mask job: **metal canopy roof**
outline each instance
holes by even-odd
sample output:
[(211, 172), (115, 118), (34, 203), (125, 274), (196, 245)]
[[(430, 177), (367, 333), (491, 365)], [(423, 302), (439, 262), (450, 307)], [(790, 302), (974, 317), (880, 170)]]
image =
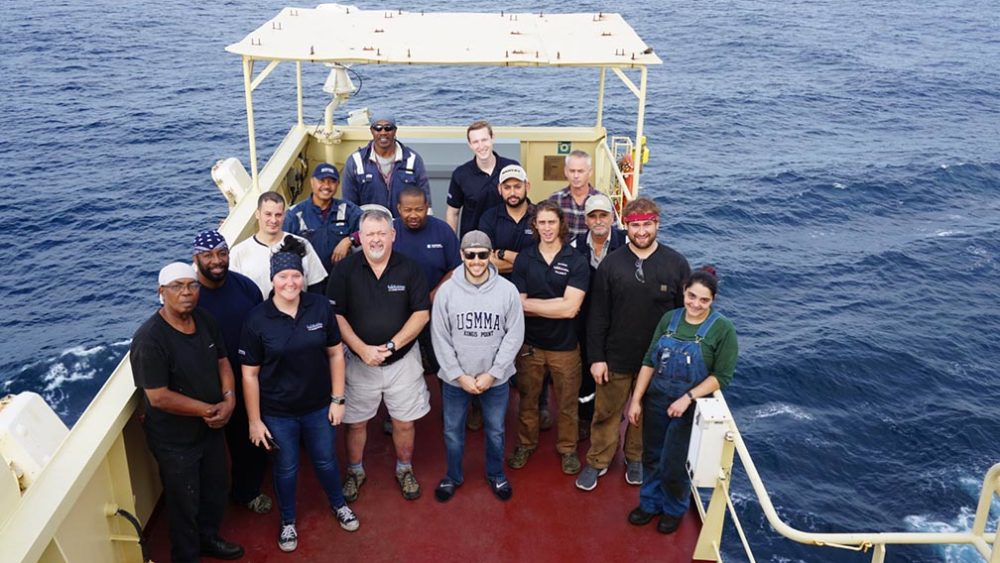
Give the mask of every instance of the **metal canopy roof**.
[(661, 64), (660, 60), (619, 14), (602, 13), (572, 14), (506, 13), (431, 13), (377, 10), (369, 11), (337, 5), (321, 5), (316, 8), (284, 8), (277, 16), (225, 50), (258, 60), (408, 64), (532, 65), (547, 66), (602, 66), (625, 67)]

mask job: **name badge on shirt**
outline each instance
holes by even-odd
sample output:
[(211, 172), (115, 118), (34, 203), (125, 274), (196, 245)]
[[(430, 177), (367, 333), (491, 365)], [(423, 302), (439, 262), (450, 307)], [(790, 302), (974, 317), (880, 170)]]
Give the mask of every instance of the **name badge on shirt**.
[(443, 245), (439, 243), (429, 243), (425, 246), (429, 249), (439, 249), (443, 248)]
[(388, 284), (387, 287), (388, 292), (406, 292), (406, 286), (401, 284)]
[(320, 323), (315, 323), (306, 325), (307, 331), (314, 331), (322, 329), (324, 325), (321, 321)]
[(569, 274), (569, 269), (567, 264), (560, 262), (553, 265), (553, 270), (556, 274), (565, 276)]

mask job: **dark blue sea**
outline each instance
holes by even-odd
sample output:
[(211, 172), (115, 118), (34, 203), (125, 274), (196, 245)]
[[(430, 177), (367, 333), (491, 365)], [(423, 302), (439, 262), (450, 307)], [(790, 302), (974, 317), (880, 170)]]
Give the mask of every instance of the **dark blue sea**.
[[(740, 333), (741, 361), (727, 398), (782, 517), (795, 527), (811, 531), (960, 530), (970, 528), (983, 475), (1000, 457), (1000, 33), (1000, 7), (995, 0), (928, 0), (649, 2), (625, 0), (612, 4), (577, 2), (572, 11), (620, 11), (665, 61), (650, 72), (647, 124), (651, 154), (642, 185), (666, 210), (662, 240), (685, 253), (693, 264), (715, 263), (723, 279), (718, 307), (733, 319)], [(4, 7), (0, 89), (0, 311), (0, 393), (35, 390), (47, 398), (69, 424), (75, 421), (127, 349), (132, 332), (155, 308), (155, 273), (165, 261), (189, 258), (191, 236), (223, 219), (227, 209), (208, 172), (215, 160), (232, 155), (248, 162), (240, 60), (222, 49), (277, 13), (280, 2), (86, 2), (9, 0)], [(365, 88), (351, 106), (384, 107), (408, 124), (465, 123), (482, 116), (498, 124), (572, 124), (593, 122), (597, 71), (359, 67)], [(734, 482), (734, 499), (759, 561), (869, 561), (871, 555), (800, 546), (771, 532), (742, 473)], [(258, 136), (267, 156), (294, 119), (292, 68), (285, 64), (256, 92)], [(420, 5), (425, 9), (567, 11), (563, 2), (462, 2), (441, 0)], [(979, 561), (972, 548), (889, 548), (889, 561)], [(617, 84), (610, 92), (607, 123), (612, 135), (632, 132), (621, 113), (635, 104)], [(307, 67), (308, 120), (322, 120), (324, 67)], [(732, 528), (725, 536), (728, 559), (744, 560)]]

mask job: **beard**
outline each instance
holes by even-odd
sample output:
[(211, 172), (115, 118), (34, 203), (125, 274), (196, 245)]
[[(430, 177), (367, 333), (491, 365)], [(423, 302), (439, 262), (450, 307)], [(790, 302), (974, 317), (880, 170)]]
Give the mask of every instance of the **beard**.
[(214, 282), (220, 282), (224, 281), (226, 276), (228, 272), (228, 264), (221, 269), (223, 270), (221, 274), (213, 274), (207, 267), (203, 266), (200, 262), (196, 261), (197, 267), (198, 272), (203, 276), (208, 279)]

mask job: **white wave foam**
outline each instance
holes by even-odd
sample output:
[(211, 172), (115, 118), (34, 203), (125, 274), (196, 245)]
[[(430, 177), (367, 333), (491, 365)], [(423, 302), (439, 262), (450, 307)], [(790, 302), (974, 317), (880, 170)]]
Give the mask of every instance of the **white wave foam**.
[(935, 233), (935, 236), (940, 237), (948, 237), (958, 235), (963, 235), (966, 233), (963, 231), (942, 230)]
[(769, 418), (777, 416), (787, 415), (797, 420), (814, 420), (813, 416), (800, 407), (786, 403), (768, 403), (757, 408), (751, 412), (748, 418), (754, 420)]
[(834, 182), (832, 185), (833, 188), (842, 190), (847, 188), (844, 184), (838, 182)]
[[(936, 520), (927, 515), (911, 515), (903, 518), (908, 529), (919, 532), (951, 533), (969, 531), (972, 527), (975, 517), (975, 507), (962, 506), (956, 517), (950, 522)], [(946, 563), (980, 563), (982, 559), (977, 550), (972, 545), (946, 545), (935, 547)], [(991, 514), (1000, 513), (1000, 502), (993, 501)], [(995, 517), (986, 525), (986, 529), (995, 529), (999, 518)]]

